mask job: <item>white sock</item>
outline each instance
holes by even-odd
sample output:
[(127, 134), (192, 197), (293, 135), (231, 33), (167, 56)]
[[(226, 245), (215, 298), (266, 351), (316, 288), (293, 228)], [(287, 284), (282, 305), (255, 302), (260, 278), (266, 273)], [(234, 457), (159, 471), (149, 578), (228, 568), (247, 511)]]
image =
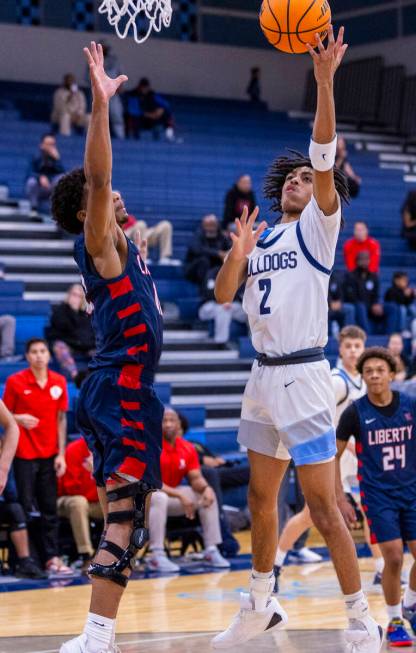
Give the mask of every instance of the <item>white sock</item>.
[(384, 569), (384, 558), (382, 557), (377, 557), (373, 559), (376, 573), (382, 573)]
[(258, 572), (254, 569), (252, 569), (252, 573), (250, 581), (250, 595), (253, 607), (255, 611), (264, 611), (266, 608), (274, 586), (274, 574), (272, 569), (270, 572)]
[(369, 616), (369, 608), (367, 599), (362, 589), (354, 594), (348, 595), (344, 595), (344, 598), (346, 606), (347, 617), (349, 620), (350, 628), (353, 630), (366, 630), (365, 623), (366, 620)]
[(206, 546), (205, 551), (206, 553), (211, 552), (217, 551), (217, 546), (215, 545), (211, 545), (207, 547)]
[(402, 606), (400, 602), (399, 604), (391, 606), (386, 604), (386, 608), (389, 620), (390, 621), (394, 619), (402, 619), (403, 617), (402, 610)]
[(166, 553), (164, 549), (162, 548), (152, 548), (151, 551), (152, 556), (158, 557), (161, 556), (165, 556), (166, 558)]
[(110, 647), (114, 637), (115, 625), (116, 620), (110, 619), (90, 612), (89, 611), (84, 629), (84, 634), (88, 635), (88, 648), (91, 653), (99, 653)]
[(282, 551), (278, 546), (275, 558), (275, 566), (277, 566), (282, 567), (284, 563), (287, 553), (287, 551)]
[(411, 589), (409, 585), (407, 585), (405, 591), (404, 596), (404, 600), (403, 602), (405, 607), (413, 607), (416, 603), (416, 592)]

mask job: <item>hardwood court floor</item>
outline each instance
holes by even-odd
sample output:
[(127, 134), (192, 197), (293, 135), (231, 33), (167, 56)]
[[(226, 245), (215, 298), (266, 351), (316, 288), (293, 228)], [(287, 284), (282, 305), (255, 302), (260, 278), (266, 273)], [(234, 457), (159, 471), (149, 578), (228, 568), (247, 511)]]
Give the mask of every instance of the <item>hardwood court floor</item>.
[[(214, 633), (226, 627), (237, 610), (239, 592), (247, 586), (248, 571), (238, 571), (131, 581), (123, 599), (117, 629), (126, 643), (121, 649), (123, 653), (139, 651), (179, 653), (193, 651), (200, 653), (209, 650), (209, 641)], [(287, 631), (256, 640), (256, 648), (261, 652), (281, 650), (287, 653), (304, 653), (306, 643), (309, 653), (340, 653), (344, 650), (341, 631), (345, 626), (344, 607), (331, 562), (314, 565), (290, 566), (286, 568), (282, 579), (280, 599), (289, 614), (289, 623)], [(34, 651), (54, 651), (65, 636), (81, 633), (88, 606), (90, 590), (89, 585), (3, 593), (0, 602), (0, 653), (30, 653)], [(372, 589), (371, 584), (373, 575), (371, 559), (360, 559), (364, 587), (368, 590), (372, 611), (382, 625), (386, 626), (386, 618), (380, 589)], [(252, 653), (252, 646), (239, 647), (239, 653)]]

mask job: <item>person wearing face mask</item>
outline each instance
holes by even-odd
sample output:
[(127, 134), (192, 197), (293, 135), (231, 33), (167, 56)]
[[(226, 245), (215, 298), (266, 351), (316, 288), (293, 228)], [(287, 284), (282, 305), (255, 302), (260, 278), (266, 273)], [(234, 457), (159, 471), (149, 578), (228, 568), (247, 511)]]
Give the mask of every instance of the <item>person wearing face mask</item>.
[(53, 98), (53, 107), (51, 117), (52, 125), (57, 126), (60, 134), (67, 136), (71, 135), (71, 127), (83, 130), (88, 127), (89, 115), (87, 112), (87, 103), (85, 94), (77, 85), (75, 75), (68, 73), (64, 76), (62, 84), (55, 92)]

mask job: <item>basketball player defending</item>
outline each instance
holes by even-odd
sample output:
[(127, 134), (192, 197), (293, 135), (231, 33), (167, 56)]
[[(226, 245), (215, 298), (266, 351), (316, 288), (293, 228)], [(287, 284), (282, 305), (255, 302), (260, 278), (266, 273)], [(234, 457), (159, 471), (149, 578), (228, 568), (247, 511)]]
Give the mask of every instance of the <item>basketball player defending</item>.
[(324, 358), (323, 348), (327, 341), (328, 287), (341, 221), (340, 197), (348, 197), (345, 179), (334, 167), (336, 146), (336, 127), (333, 88), (334, 75), (346, 51), (342, 27), (336, 41), (331, 27), (326, 50), (317, 34), (317, 52), (310, 47), (317, 86), (317, 108), (309, 157), (279, 158), (273, 165), (265, 186), (266, 194), (282, 214), (281, 222), (269, 230), (264, 222), (253, 232), (258, 209), (249, 217), (246, 210), (236, 224), (232, 249), (217, 278), (216, 297), (220, 303), (230, 302), (241, 284), (246, 281), (244, 306), (249, 318), (254, 347), (259, 352), (244, 394), (238, 442), (247, 447), (251, 470), (249, 501), (252, 517), (252, 541), (253, 563), (249, 594), (243, 595), (241, 609), (228, 629), (214, 638), (212, 647), (220, 649), (238, 645), (259, 634), (286, 624), (287, 615), (272, 594), (274, 582), (273, 567), (277, 542), (277, 497), (281, 481), (291, 456), (297, 466), (300, 482), (314, 522), (326, 540), (345, 598), (349, 627), (345, 633), (350, 653), (379, 653), (382, 642), (382, 630), (369, 615), (368, 603), (362, 591), (355, 547), (336, 503), (335, 484), (335, 405), (328, 362)]
[(63, 177), (57, 185), (52, 200), (52, 212), (57, 223), (67, 231), (79, 235), (75, 243), (75, 258), (82, 275), (88, 300), (93, 306), (93, 326), (96, 334), (97, 352), (90, 366), (90, 374), (82, 386), (78, 407), (78, 424), (94, 457), (94, 473), (106, 522), (104, 534), (95, 558), (88, 570), (92, 581), (92, 595), (90, 608), (83, 634), (63, 644), (61, 653), (115, 653), (115, 620), (120, 600), (127, 584), (133, 558), (147, 540), (147, 516), (151, 491), (161, 487), (159, 464), (162, 440), (161, 428), (163, 408), (152, 387), (154, 372), (160, 356), (162, 337), (162, 316), (154, 284), (136, 246), (126, 238), (120, 226), (128, 217), (119, 194), (113, 192), (111, 187), (112, 157), (109, 123), (109, 101), (127, 77), (109, 78), (104, 71), (102, 46), (91, 43), (91, 47), (84, 50), (89, 64), (93, 98), (92, 114), (87, 136), (84, 170), (75, 170)]

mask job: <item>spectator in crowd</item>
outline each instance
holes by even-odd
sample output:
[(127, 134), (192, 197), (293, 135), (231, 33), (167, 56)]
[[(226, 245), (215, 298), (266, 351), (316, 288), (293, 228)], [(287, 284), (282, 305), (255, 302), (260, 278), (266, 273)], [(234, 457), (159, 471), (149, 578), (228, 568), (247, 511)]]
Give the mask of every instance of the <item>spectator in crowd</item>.
[(2, 315), (0, 318), (0, 362), (4, 363), (13, 362), (20, 359), (20, 357), (14, 355), (15, 351), (15, 341), (16, 321), (13, 315)]
[(407, 241), (409, 245), (412, 249), (416, 249), (416, 191), (409, 191), (401, 210), (402, 218), (402, 235)]
[(397, 381), (403, 381), (407, 379), (411, 373), (411, 362), (404, 352), (404, 344), (403, 339), (400, 333), (392, 333), (389, 338), (387, 348), (389, 352), (394, 358), (396, 366), (396, 370), (394, 380)]
[[(109, 116), (111, 132), (114, 137), (120, 139), (125, 139), (124, 108), (119, 91), (109, 100)], [(104, 59), (104, 65), (105, 71), (110, 78), (116, 78), (123, 73), (123, 71), (117, 57), (113, 52), (111, 46), (107, 42), (103, 42), (102, 44)], [(89, 69), (87, 75), (89, 81)]]
[(250, 73), (250, 77), (246, 92), (249, 97), (251, 102), (257, 104), (261, 102), (261, 86), (260, 81), (261, 75), (261, 71), (259, 67), (252, 67)]
[[(148, 248), (158, 248), (159, 252), (159, 256), (158, 265), (177, 265), (181, 263), (176, 259), (172, 258), (172, 244), (173, 232), (172, 223), (167, 220), (163, 220), (150, 227), (147, 224), (144, 220), (138, 220), (130, 214), (125, 224), (121, 225), (126, 234), (133, 242), (137, 241), (138, 235), (142, 240), (146, 240)], [(147, 262), (152, 263), (149, 259)]]
[(8, 525), (10, 539), (15, 549), (16, 561), (14, 572), (18, 578), (40, 579), (48, 577), (35, 563), (30, 556), (28, 535), (24, 511), (18, 500), (12, 466), (12, 462), (15, 454), (19, 437), (19, 427), (4, 403), (0, 399), (0, 425), (4, 432), (0, 437), (0, 523)]
[(63, 302), (53, 308), (49, 326), (47, 330), (48, 339), (52, 344), (52, 348), (56, 359), (61, 369), (69, 378), (77, 383), (85, 377), (85, 371), (80, 372), (74, 356), (81, 356), (88, 359), (93, 355), (95, 348), (95, 338), (91, 323), (91, 318), (86, 309), (86, 300), (84, 290), (80, 284), (73, 284), (69, 289)]
[(55, 136), (52, 134), (46, 134), (41, 137), (38, 154), (32, 158), (28, 170), (25, 189), (26, 194), (31, 204), (32, 209), (37, 210), (40, 206), (48, 201), (57, 182), (65, 170), (61, 160), (60, 154), (57, 148)]
[(127, 105), (127, 133), (129, 137), (136, 138), (140, 138), (141, 131), (146, 130), (152, 130), (154, 138), (158, 138), (161, 129), (164, 129), (167, 141), (175, 141), (174, 122), (170, 106), (166, 99), (152, 89), (150, 81), (146, 78), (142, 78), (135, 89), (129, 93)]
[(356, 269), (357, 254), (363, 251), (369, 252), (369, 266), (368, 268), (371, 273), (379, 274), (381, 250), (379, 242), (375, 239), (369, 237), (368, 225), (363, 221), (357, 221), (354, 226), (354, 237), (346, 241), (344, 245), (344, 259), (347, 270), (351, 272)]
[(329, 310), (328, 317), (328, 321), (329, 335), (337, 336), (340, 330), (344, 327), (355, 323), (355, 309), (354, 305), (344, 301), (343, 283), (344, 279), (344, 273), (339, 271), (334, 271), (331, 275), (329, 284), (328, 299), (328, 306)]
[(91, 540), (90, 527), (90, 519), (103, 521), (103, 514), (99, 502), (96, 483), (93, 477), (93, 463), (92, 456), (83, 438), (79, 439), (69, 444), (65, 452), (66, 468), (65, 474), (59, 479), (58, 488), (58, 516), (69, 519), (77, 550), (82, 571), (86, 572), (95, 551)]
[(199, 309), (198, 316), (201, 321), (214, 321), (214, 342), (220, 345), (227, 345), (230, 339), (231, 322), (234, 320), (242, 324), (247, 324), (247, 315), (243, 309), (242, 304), (242, 289), (239, 290), (233, 302), (225, 304), (220, 304), (216, 301), (214, 292), (215, 286), (215, 281), (219, 268), (213, 268), (207, 275), (204, 283), (201, 287), (203, 302)]
[(382, 305), (379, 298), (379, 279), (377, 274), (369, 271), (370, 255), (368, 251), (365, 250), (358, 253), (356, 259), (356, 266), (353, 272), (350, 272), (345, 275), (343, 287), (345, 300), (350, 303), (355, 305), (356, 313), (356, 323), (367, 333), (392, 333), (395, 329), (397, 322), (398, 311), (397, 307), (391, 304)]
[(256, 206), (256, 198), (253, 190), (252, 189), (252, 180), (249, 174), (245, 174), (238, 178), (236, 182), (226, 194), (222, 226), (225, 230), (229, 227), (230, 223), (234, 223), (234, 220), (242, 215), (244, 209), (246, 206), (250, 214), (253, 212)]
[(88, 127), (89, 117), (87, 110), (87, 103), (85, 94), (77, 85), (75, 76), (69, 73), (64, 76), (62, 85), (55, 91), (53, 98), (53, 107), (51, 117), (51, 121), (54, 126), (57, 126), (60, 134), (68, 137), (71, 133), (71, 128), (74, 127), (79, 130), (83, 130)]
[(345, 138), (338, 136), (337, 144), (335, 165), (347, 176), (350, 197), (354, 198), (358, 196), (362, 182), (362, 179), (355, 172), (348, 159), (348, 153)]
[(412, 325), (413, 320), (416, 318), (416, 305), (415, 301), (416, 295), (416, 291), (409, 284), (409, 279), (407, 273), (398, 271), (394, 273), (391, 287), (387, 289), (384, 299), (386, 303), (391, 303), (399, 308), (399, 321), (396, 330), (401, 332), (405, 335), (412, 335), (408, 331), (408, 327)]
[[(164, 549), (164, 541), (166, 529), (167, 517), (184, 515), (189, 519), (194, 519), (197, 512), (201, 522), (205, 547), (203, 560), (206, 564), (219, 568), (229, 568), (229, 562), (223, 558), (218, 549), (221, 539), (218, 504), (215, 493), (202, 476), (197, 453), (194, 446), (178, 435), (181, 427), (177, 412), (170, 408), (166, 408), (162, 425), (163, 433), (163, 445), (161, 459), (162, 490), (152, 494), (149, 518), (150, 550), (151, 554), (148, 564), (152, 570), (164, 572), (179, 572), (179, 567), (167, 558)], [(188, 486), (180, 484), (185, 479), (189, 482)]]
[(57, 480), (65, 471), (66, 412), (68, 408), (68, 399), (66, 381), (64, 377), (48, 369), (50, 355), (46, 341), (34, 337), (26, 343), (26, 357), (29, 364), (28, 368), (12, 375), (7, 379), (4, 396), (4, 402), (13, 415), (19, 426), (20, 434), (14, 465), (18, 495), (28, 519), (36, 507), (40, 512), (39, 538), (41, 542), (40, 556), (45, 563), (46, 568), (51, 574), (68, 575), (71, 571), (58, 556)]
[(201, 225), (196, 231), (188, 248), (185, 260), (185, 274), (186, 278), (202, 287), (209, 273), (214, 269), (218, 269), (224, 260), (227, 253), (230, 248), (230, 241), (227, 236), (221, 233), (219, 221), (215, 215), (209, 214), (202, 219)]

